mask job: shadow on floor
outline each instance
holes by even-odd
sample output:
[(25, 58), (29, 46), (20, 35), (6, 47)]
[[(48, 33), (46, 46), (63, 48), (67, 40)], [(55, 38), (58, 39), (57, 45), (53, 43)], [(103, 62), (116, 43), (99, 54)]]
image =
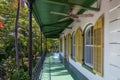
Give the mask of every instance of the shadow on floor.
[(54, 75), (51, 76), (65, 76), (70, 74), (67, 72), (61, 72), (59, 73), (58, 73)]

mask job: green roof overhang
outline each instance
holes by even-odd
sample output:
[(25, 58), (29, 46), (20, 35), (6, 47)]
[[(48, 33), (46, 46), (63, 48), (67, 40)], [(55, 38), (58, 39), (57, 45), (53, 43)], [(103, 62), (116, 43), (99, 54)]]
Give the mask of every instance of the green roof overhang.
[(64, 16), (52, 14), (50, 13), (51, 11), (63, 13), (68, 13), (70, 11), (70, 7), (73, 5), (78, 5), (82, 6), (83, 10), (82, 8), (79, 12), (79, 14), (81, 14), (87, 9), (98, 11), (100, 9), (89, 7), (96, 1), (98, 0), (34, 0), (32, 7), (33, 5), (33, 14), (36, 20), (40, 27), (42, 32), (44, 33), (45, 37), (50, 38), (58, 38), (59, 36), (65, 28), (69, 28), (68, 27), (73, 21), (72, 19), (68, 19), (60, 22), (57, 21), (66, 17), (64, 17)]

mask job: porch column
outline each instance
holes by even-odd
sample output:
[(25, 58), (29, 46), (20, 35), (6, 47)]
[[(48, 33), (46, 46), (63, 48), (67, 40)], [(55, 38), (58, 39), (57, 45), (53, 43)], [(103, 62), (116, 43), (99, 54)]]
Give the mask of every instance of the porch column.
[(29, 45), (28, 43), (29, 51), (28, 55), (29, 59), (29, 76), (28, 80), (32, 80), (32, 57), (33, 59), (32, 52), (32, 0), (29, 0), (28, 6), (29, 14), (29, 18), (28, 16), (29, 20), (29, 24), (28, 22), (29, 26), (28, 24), (29, 34)]
[(42, 50), (42, 30), (40, 34), (41, 46), (40, 44), (41, 48), (41, 55), (43, 51)]
[(46, 39), (46, 54), (48, 50), (47, 49), (47, 36)]

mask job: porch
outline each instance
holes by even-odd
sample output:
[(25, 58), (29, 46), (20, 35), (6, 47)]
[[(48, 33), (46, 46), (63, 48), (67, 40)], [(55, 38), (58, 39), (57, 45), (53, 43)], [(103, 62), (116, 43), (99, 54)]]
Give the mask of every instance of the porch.
[[(76, 73), (78, 72), (73, 69), (76, 69), (72, 67), (68, 62), (64, 60), (64, 62), (61, 61), (63, 61), (61, 56), (61, 60), (55, 60), (51, 54), (47, 54), (47, 55), (43, 63), (43, 66), (41, 71), (40, 72), (39, 76), (39, 80), (67, 80), (65, 79), (70, 80), (88, 80), (85, 76), (79, 73)], [(78, 74), (80, 75), (75, 75)]]

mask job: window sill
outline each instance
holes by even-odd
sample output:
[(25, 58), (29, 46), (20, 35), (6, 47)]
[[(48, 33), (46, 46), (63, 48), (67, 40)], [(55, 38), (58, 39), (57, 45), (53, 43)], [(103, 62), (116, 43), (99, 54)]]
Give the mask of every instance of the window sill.
[(77, 62), (75, 58), (71, 57), (71, 59), (76, 62)]
[(94, 69), (90, 67), (83, 63), (82, 66), (86, 69), (90, 71), (91, 73), (96, 74), (93, 70)]

